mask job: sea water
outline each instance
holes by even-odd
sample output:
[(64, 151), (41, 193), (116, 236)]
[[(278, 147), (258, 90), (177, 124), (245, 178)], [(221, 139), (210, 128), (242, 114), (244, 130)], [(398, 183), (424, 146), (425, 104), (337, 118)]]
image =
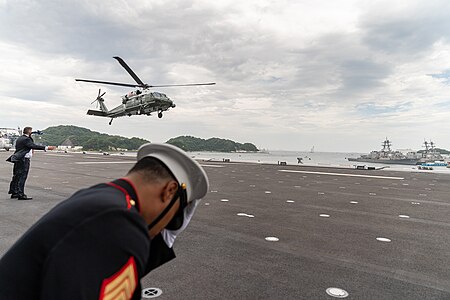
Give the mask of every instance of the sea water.
[[(296, 151), (268, 150), (270, 151), (258, 152), (211, 152), (199, 151), (187, 152), (189, 156), (197, 160), (203, 161), (220, 162), (227, 160), (231, 162), (270, 164), (279, 164), (282, 162), (288, 165), (296, 165), (332, 167), (350, 168), (354, 168), (358, 165), (362, 165), (396, 171), (414, 171), (440, 173), (450, 173), (450, 168), (442, 167), (433, 167), (433, 170), (418, 170), (417, 166), (407, 165), (395, 165), (378, 163), (356, 162), (351, 162), (346, 158), (355, 158), (359, 157), (364, 153), (322, 152), (306, 152)], [(125, 156), (135, 156), (137, 152), (125, 152)]]
[[(267, 164), (279, 164), (282, 162), (288, 165), (323, 166), (349, 168), (354, 168), (358, 165), (362, 165), (396, 171), (418, 171), (422, 172), (424, 170), (418, 170), (417, 166), (409, 165), (398, 165), (377, 163), (359, 162), (350, 162), (347, 158), (359, 158), (364, 153), (353, 153), (349, 152), (345, 153), (335, 152), (306, 152), (292, 151), (270, 150), (263, 152), (234, 152), (230, 153), (216, 152), (204, 152), (200, 151), (194, 152), (188, 152), (189, 156), (197, 160), (221, 162), (228, 160), (231, 162), (245, 162)], [(431, 170), (426, 172), (441, 173), (450, 173), (450, 168), (442, 167), (435, 167)]]
[(316, 152), (313, 153), (309, 152), (283, 151), (268, 151), (264, 152), (234, 152), (230, 153), (212, 152), (187, 152), (193, 158), (201, 160), (218, 161), (223, 161), (228, 158), (232, 162), (247, 162), (256, 163), (279, 164), (280, 162), (284, 162), (289, 165), (300, 165), (302, 164), (307, 165), (340, 166), (347, 167), (353, 165), (352, 163), (347, 160), (347, 157), (359, 157), (359, 154), (351, 153)]

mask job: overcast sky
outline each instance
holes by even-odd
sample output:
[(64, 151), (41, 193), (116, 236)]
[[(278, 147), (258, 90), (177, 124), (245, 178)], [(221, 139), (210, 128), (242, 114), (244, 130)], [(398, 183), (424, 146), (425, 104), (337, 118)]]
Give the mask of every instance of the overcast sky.
[[(0, 127), (33, 126), (36, 130), (58, 125), (75, 125), (104, 133), (144, 138), (154, 142), (162, 142), (180, 135), (190, 135), (203, 138), (217, 137), (253, 143), (261, 149), (308, 150), (314, 145), (316, 151), (363, 152), (381, 148), (381, 142), (388, 136), (395, 149), (421, 149), (424, 139), (434, 141), (438, 147), (450, 149), (450, 4), (449, 0), (329, 1), (322, 0), (188, 1), (116, 0), (100, 1), (0, 0)], [(166, 112), (163, 118), (140, 116), (116, 118), (109, 127), (109, 119), (86, 115), (87, 109), (95, 109), (94, 100), (100, 87), (105, 92), (105, 103), (109, 109), (121, 104), (121, 96), (131, 90), (127, 88), (75, 82), (74, 78), (81, 78), (134, 83), (132, 79), (112, 56), (121, 56), (142, 80), (150, 85), (202, 82), (216, 82), (216, 86), (160, 88), (156, 91), (166, 93), (178, 106)]]

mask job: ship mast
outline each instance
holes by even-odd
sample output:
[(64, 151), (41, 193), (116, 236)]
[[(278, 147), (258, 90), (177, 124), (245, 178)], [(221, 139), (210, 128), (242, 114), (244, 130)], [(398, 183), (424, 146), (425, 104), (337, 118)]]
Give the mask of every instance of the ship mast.
[(383, 147), (384, 148), (380, 151), (385, 152), (391, 152), (391, 148), (389, 148), (393, 145), (392, 144), (388, 139), (387, 136), (386, 138), (382, 145)]

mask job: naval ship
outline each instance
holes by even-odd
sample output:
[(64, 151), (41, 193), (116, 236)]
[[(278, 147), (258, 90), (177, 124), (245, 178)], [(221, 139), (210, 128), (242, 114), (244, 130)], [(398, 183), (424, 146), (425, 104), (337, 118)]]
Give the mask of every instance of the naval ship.
[(399, 151), (394, 151), (391, 149), (392, 143), (386, 138), (382, 145), (382, 149), (379, 151), (372, 151), (366, 155), (362, 155), (358, 158), (348, 158), (349, 161), (363, 162), (376, 163), (391, 164), (408, 165), (420, 165), (426, 163), (434, 162), (443, 160), (443, 158), (439, 152), (435, 151), (435, 146), (433, 142), (424, 142), (425, 147), (425, 151), (421, 153), (417, 152), (411, 151), (405, 154)]

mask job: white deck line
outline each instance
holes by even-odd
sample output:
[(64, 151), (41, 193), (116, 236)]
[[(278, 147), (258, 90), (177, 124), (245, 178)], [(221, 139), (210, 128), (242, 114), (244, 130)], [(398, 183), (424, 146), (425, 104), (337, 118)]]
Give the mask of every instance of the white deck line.
[(405, 179), (401, 177), (382, 176), (370, 175), (355, 174), (339, 173), (320, 172), (310, 171), (288, 170), (279, 170), (277, 171), (284, 172), (296, 173), (315, 174), (328, 175), (335, 176), (339, 176), (356, 177), (369, 178), (384, 179), (403, 180)]
[(203, 164), (199, 164), (203, 167), (209, 167), (218, 168), (222, 168), (226, 166), (220, 165), (215, 165)]
[(87, 162), (75, 162), (73, 163), (83, 165), (94, 164), (124, 164), (137, 163), (134, 161), (102, 161), (98, 162), (91, 161)]

